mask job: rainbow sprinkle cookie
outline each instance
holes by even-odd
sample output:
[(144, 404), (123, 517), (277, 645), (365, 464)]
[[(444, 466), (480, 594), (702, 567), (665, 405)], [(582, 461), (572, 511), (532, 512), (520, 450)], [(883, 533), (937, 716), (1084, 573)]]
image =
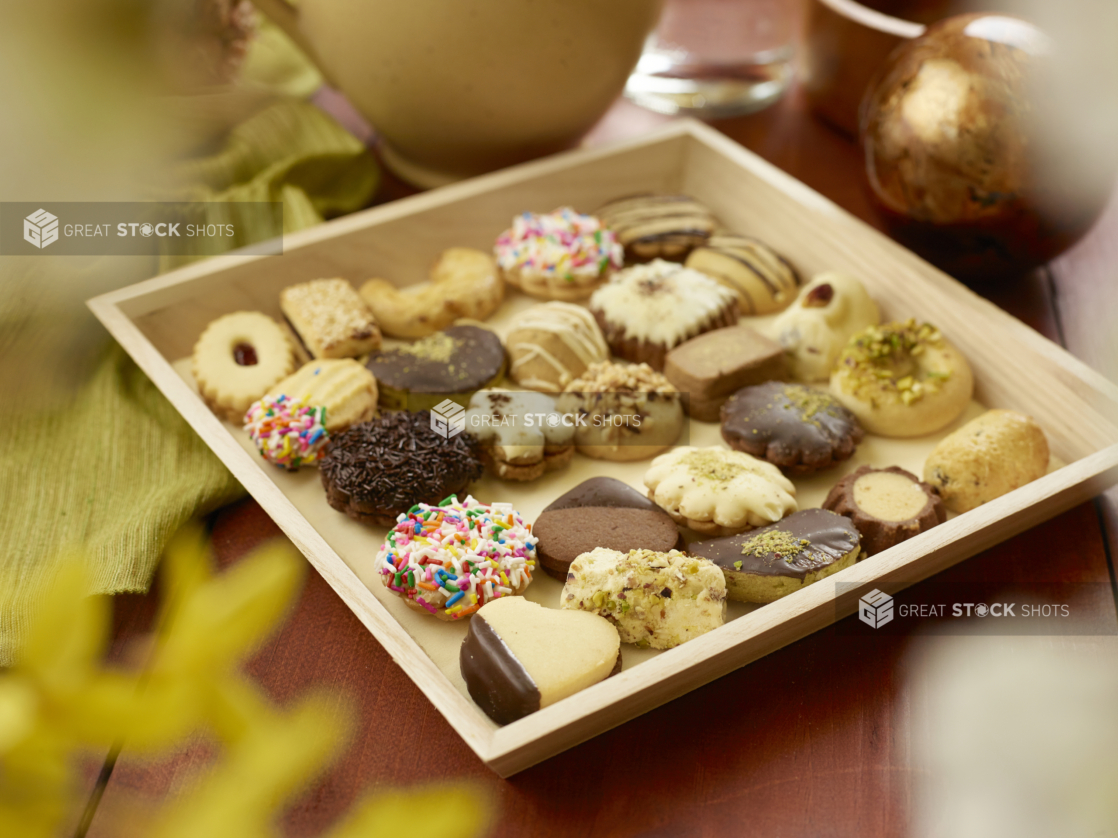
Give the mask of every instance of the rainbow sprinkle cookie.
[(438, 505), (416, 504), (405, 514), (401, 514), (377, 556), (376, 563), (385, 586), (403, 599), (412, 609), (427, 612), (444, 621), (453, 621), (469, 617), (487, 602), (501, 597), (521, 594), (531, 581), (536, 564), (536, 538), (518, 513), (507, 503), (482, 504), (470, 495), (463, 501), (453, 494)]
[(513, 220), (511, 228), (498, 237), (495, 247), (496, 260), (506, 281), (530, 294), (547, 299), (574, 300), (585, 298), (615, 270), (623, 265), (623, 249), (612, 232), (604, 227), (597, 217), (577, 213), (572, 208), (562, 208), (548, 214), (522, 213)]
[(325, 426), (327, 409), (323, 406), (310, 406), (303, 400), (294, 400), (283, 394), (275, 397), (265, 396), (251, 405), (244, 417), (244, 427), (265, 460), (293, 472), (302, 466), (318, 463), (329, 435)]

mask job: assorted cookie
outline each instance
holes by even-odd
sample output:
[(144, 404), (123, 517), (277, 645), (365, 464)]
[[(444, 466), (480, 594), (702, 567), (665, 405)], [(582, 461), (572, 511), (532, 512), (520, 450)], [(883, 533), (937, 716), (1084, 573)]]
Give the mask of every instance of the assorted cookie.
[(569, 383), (583, 374), (591, 364), (609, 359), (609, 349), (594, 317), (585, 307), (563, 302), (549, 302), (532, 307), (519, 315), (515, 327), (507, 334), (506, 347), (509, 357), (509, 376), (522, 387), (547, 392), (561, 392)]
[(860, 550), (860, 534), (849, 519), (826, 509), (807, 509), (793, 513), (776, 524), (734, 536), (690, 543), (688, 554), (710, 560), (724, 572), (729, 599), (750, 603), (767, 603), (772, 602), (851, 565), (857, 560)]
[(634, 266), (619, 272), (591, 296), (588, 306), (597, 320), (613, 354), (636, 363), (647, 363), (654, 369), (663, 371), (666, 353), (679, 344), (704, 332), (735, 324), (738, 318), (737, 294), (706, 275), (674, 263), (657, 259), (647, 264)]
[(786, 351), (792, 377), (803, 382), (820, 382), (828, 380), (842, 350), (855, 333), (880, 322), (879, 308), (858, 279), (845, 274), (831, 272), (819, 275), (802, 288), (795, 302), (774, 321), (771, 333)]
[(565, 467), (570, 463), (575, 449), (573, 425), (549, 419), (557, 416), (554, 400), (545, 394), (533, 392), (516, 392), (495, 389), (479, 391), (473, 395), (466, 410), (465, 428), (478, 441), (478, 449), (487, 471), (502, 479), (521, 481), (535, 480), (547, 472)]
[(317, 279), (285, 288), (280, 294), (280, 306), (284, 316), (309, 356), (314, 359), (357, 357), (379, 348), (381, 344), (381, 333), (372, 312), (347, 280), (339, 278)]
[(540, 565), (550, 576), (565, 582), (571, 564), (579, 555), (601, 547), (626, 553), (637, 548), (661, 552), (684, 548), (684, 542), (674, 520), (668, 514), (639, 491), (612, 477), (598, 476), (585, 481), (561, 496), (546, 507), (533, 524), (533, 532), (538, 540), (537, 549)]
[(460, 670), (470, 695), (486, 714), (499, 724), (507, 724), (580, 691), (622, 670), (619, 631), (607, 620), (589, 612), (547, 608), (521, 597), (507, 596), (484, 604), (471, 618), (459, 655)]
[(359, 293), (371, 310), (384, 334), (392, 337), (409, 339), (427, 337), (450, 326), (461, 318), (483, 320), (495, 312), (504, 299), (504, 284), (498, 275), (495, 262), (489, 254), (468, 248), (455, 247), (444, 251), (431, 269), (428, 285), (415, 289), (401, 289), (383, 279), (370, 279), (361, 286)]
[(753, 238), (719, 230), (707, 242), (693, 250), (686, 260), (685, 265), (712, 277), (737, 294), (741, 316), (750, 316), (772, 314), (786, 309), (796, 297), (799, 284), (799, 276), (791, 264), (783, 257), (761, 242)]
[(664, 376), (651, 369), (647, 364), (630, 365), (602, 362), (591, 365), (584, 375), (570, 383), (557, 403), (562, 411), (577, 418), (574, 430), (575, 445), (579, 452), (591, 458), (618, 461), (630, 461), (650, 458), (666, 450), (679, 438), (684, 422), (684, 411), (679, 393)]
[(729, 446), (776, 465), (788, 474), (805, 475), (830, 468), (851, 457), (865, 433), (853, 414), (827, 392), (800, 384), (780, 382), (770, 382), (738, 390), (721, 408), (722, 436)]
[(862, 466), (838, 482), (830, 491), (823, 504), (823, 508), (831, 510), (850, 519), (860, 534), (862, 550), (866, 556), (872, 556), (946, 521), (946, 511), (942, 500), (932, 487), (904, 469), (895, 466), (881, 469)]
[(726, 614), (727, 592), (724, 574), (712, 562), (676, 551), (660, 552), (642, 549), (625, 552), (603, 548), (597, 548), (580, 556), (571, 564), (560, 602), (561, 609), (587, 611), (604, 617), (616, 626), (621, 642), (634, 644), (641, 648), (670, 649), (722, 625)]
[(506, 367), (506, 354), (499, 337), (488, 328), (471, 325), (456, 325), (418, 341), (373, 353), (365, 365), (378, 381), (380, 405), (389, 409), (408, 410), (430, 409), (447, 398), (465, 405), (472, 394), (478, 390), (494, 386), (503, 375)]
[(643, 262), (658, 258), (678, 261), (686, 257), (693, 249), (706, 243), (716, 228), (717, 221), (709, 209), (696, 200), (684, 195), (642, 194), (619, 199), (600, 207), (595, 214), (615, 235), (625, 250), (626, 257), (632, 262)]
[(684, 403), (689, 415), (698, 420), (712, 422), (720, 421), (722, 406), (731, 395), (743, 387), (786, 378), (786, 361), (781, 347), (755, 330), (740, 324), (708, 332), (685, 342), (667, 353), (663, 374), (680, 391), (688, 395)]
[[(219, 415), (241, 425), (265, 461), (288, 471), (317, 465), (328, 504), (356, 520), (390, 529), (374, 561), (380, 580), (409, 610), (468, 625), (458, 660), (469, 694), (496, 723), (508, 724), (620, 672), (620, 643), (666, 650), (724, 624), (727, 599), (759, 604), (772, 602), (946, 521), (947, 510), (963, 513), (1043, 476), (1049, 467), (1048, 439), (1031, 417), (991, 409), (941, 440), (924, 464), (925, 482), (902, 468), (863, 465), (834, 484), (821, 508), (797, 511), (795, 477), (835, 467), (853, 456), (866, 432), (888, 437), (920, 436), (942, 430), (964, 414), (974, 390), (973, 374), (964, 356), (932, 325), (911, 320), (881, 324), (877, 305), (856, 277), (822, 273), (801, 289), (792, 263), (755, 239), (722, 230), (709, 208), (682, 195), (638, 195), (611, 201), (590, 217), (567, 207), (545, 214), (522, 213), (497, 239), (493, 254), (457, 246), (441, 253), (424, 287), (403, 289), (373, 278), (356, 291), (346, 279), (317, 279), (288, 287), (279, 294), (284, 324), (257, 312), (235, 312), (210, 322), (193, 349), (192, 372), (204, 400)], [(485, 472), (503, 480), (530, 481), (568, 465), (576, 455), (621, 462), (654, 457), (643, 477), (647, 495), (610, 476), (591, 477), (554, 499), (531, 524), (508, 503), (484, 504), (465, 492)], [(504, 303), (505, 283), (548, 301), (525, 309), (509, 325), (506, 344), (484, 324)], [(678, 446), (687, 413), (699, 421), (719, 421), (727, 448)], [(522, 598), (538, 566), (564, 584), (556, 610)], [(777, 313), (765, 336), (738, 320)], [(506, 371), (522, 391), (496, 389)], [(381, 348), (381, 331), (392, 338), (414, 340)], [(683, 528), (701, 536), (684, 552)]]
[(609, 229), (605, 229), (597, 217), (581, 214), (568, 207), (544, 214), (525, 212), (513, 219), (512, 226), (498, 237), (495, 246), (496, 261), (505, 281), (531, 295), (545, 299), (568, 300), (584, 299), (623, 264), (623, 249)]
[(268, 389), (296, 369), (295, 349), (279, 324), (260, 312), (237, 312), (217, 318), (206, 327), (194, 346), (191, 370), (202, 397), (211, 410), (229, 421), (240, 422), (249, 406), (266, 393)]
[(718, 447), (701, 448), (678, 447), (654, 460), (643, 478), (650, 498), (663, 509), (678, 523), (700, 533), (715, 536), (729, 535), (778, 521), (797, 509), (795, 486), (777, 467), (744, 453)]
[(447, 438), (432, 430), (430, 412), (389, 412), (372, 421), (356, 425), (332, 438), (318, 466), (328, 503), (335, 509), (361, 522), (391, 527), (399, 515), (405, 514), (416, 504), (438, 502), (449, 495), (464, 494), (466, 487), (482, 475), (482, 464), (468, 435), (460, 434)]
[(868, 328), (856, 334), (842, 351), (831, 376), (831, 390), (869, 432), (884, 436), (903, 437), (922, 436), (942, 429), (959, 417), (970, 403), (974, 386), (970, 365), (960, 351), (933, 326), (912, 319)]
[(418, 503), (399, 515), (375, 559), (382, 583), (411, 609), (450, 622), (469, 618), (486, 604), (497, 599), (520, 595), (530, 584), (535, 566), (535, 538), (511, 503), (482, 504), (470, 495), (463, 501), (452, 495), (437, 504)]
[(277, 400), (283, 398), (311, 406), (324, 408), (324, 425), (329, 433), (334, 434), (356, 424), (370, 420), (376, 413), (378, 398), (377, 381), (369, 371), (353, 359), (329, 359), (310, 362), (277, 383), (268, 392), (266, 397)]
[(995, 409), (986, 412), (967, 423), (940, 441), (925, 462), (923, 479), (934, 488), (949, 510), (960, 513), (973, 509), (1045, 475), (1049, 465), (1049, 446), (1044, 432), (1031, 417), (1014, 411)]

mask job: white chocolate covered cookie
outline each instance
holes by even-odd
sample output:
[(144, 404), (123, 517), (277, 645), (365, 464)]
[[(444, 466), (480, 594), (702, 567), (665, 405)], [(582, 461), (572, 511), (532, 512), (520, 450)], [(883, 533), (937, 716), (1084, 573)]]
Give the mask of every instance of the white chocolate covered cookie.
[(650, 497), (679, 523), (703, 534), (722, 536), (773, 523), (797, 510), (795, 486), (777, 467), (744, 453), (715, 446), (707, 448), (680, 447), (658, 457), (652, 463), (644, 478)]
[(534, 480), (545, 473), (568, 465), (574, 453), (574, 425), (560, 421), (547, 421), (552, 415), (557, 417), (555, 400), (543, 393), (510, 391), (499, 389), (478, 390), (471, 398), (466, 412), (466, 430), (479, 441), (483, 461), (488, 469), (500, 478), (521, 481)]
[(817, 276), (802, 288), (795, 302), (774, 321), (771, 328), (771, 335), (784, 348), (793, 378), (806, 382), (827, 381), (841, 351), (853, 334), (880, 321), (879, 309), (858, 279), (845, 274), (829, 272)]
[(736, 293), (705, 274), (657, 258), (651, 262), (622, 270), (591, 296), (589, 305), (614, 355), (638, 363), (645, 362), (658, 371), (664, 369), (666, 352), (690, 338), (710, 330), (735, 324), (738, 318), (738, 298)]
[(571, 564), (560, 602), (560, 608), (589, 611), (606, 618), (616, 626), (622, 642), (633, 643), (643, 648), (670, 649), (722, 625), (725, 621), (727, 588), (724, 575), (716, 565), (706, 559), (691, 557), (675, 550), (664, 553), (647, 550), (633, 550), (625, 553), (605, 548), (597, 548), (578, 557)]

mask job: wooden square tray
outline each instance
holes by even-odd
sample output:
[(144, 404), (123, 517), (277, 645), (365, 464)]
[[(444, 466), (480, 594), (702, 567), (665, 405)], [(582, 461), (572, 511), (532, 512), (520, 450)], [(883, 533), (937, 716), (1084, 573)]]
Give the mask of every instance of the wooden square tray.
[[(1091, 497), (1118, 481), (1118, 388), (1052, 343), (782, 172), (701, 123), (681, 120), (646, 138), (613, 146), (570, 152), (378, 207), (285, 238), (283, 257), (228, 256), (211, 259), (91, 300), (90, 308), (485, 763), (506, 777), (786, 645), (854, 611), (858, 596), (879, 585), (895, 592)], [(624, 672), (512, 724), (498, 728), (469, 699), (457, 669), (457, 651), (466, 626), (442, 623), (408, 610), (377, 581), (371, 565), (385, 531), (360, 525), (328, 508), (314, 468), (289, 475), (262, 462), (241, 430), (219, 420), (199, 399), (189, 373), (189, 354), (206, 323), (222, 314), (247, 308), (278, 316), (278, 292), (285, 286), (316, 277), (346, 277), (356, 284), (377, 275), (405, 286), (425, 280), (427, 267), (442, 250), (455, 244), (487, 249), (516, 213), (568, 205), (587, 212), (611, 198), (644, 191), (684, 192), (704, 202), (733, 230), (755, 235), (790, 257), (805, 277), (833, 268), (860, 276), (888, 319), (915, 317), (934, 323), (968, 356), (977, 380), (976, 401), (964, 419), (989, 406), (1017, 409), (1036, 417), (1048, 435), (1056, 466), (1047, 476), (768, 606), (732, 605), (725, 626), (667, 652), (626, 648)], [(613, 464), (577, 457), (570, 468), (529, 484), (508, 484), (486, 477), (473, 490), (482, 501), (513, 501), (529, 521), (557, 495), (594, 473), (609, 473), (639, 487), (647, 463)], [(861, 463), (899, 464), (917, 472), (939, 436), (904, 443), (871, 437), (842, 469), (796, 484), (801, 508), (819, 504), (828, 486)], [(555, 607), (559, 584), (539, 573), (526, 595)], [(493, 322), (500, 332), (529, 301), (510, 288), (510, 298)], [(691, 423), (691, 444), (717, 444), (717, 425)]]

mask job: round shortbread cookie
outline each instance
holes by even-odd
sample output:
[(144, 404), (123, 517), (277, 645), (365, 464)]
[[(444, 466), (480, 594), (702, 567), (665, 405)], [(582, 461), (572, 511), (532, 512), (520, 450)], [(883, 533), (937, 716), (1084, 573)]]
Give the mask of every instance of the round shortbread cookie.
[(282, 328), (273, 320), (260, 312), (237, 312), (222, 316), (210, 323), (195, 344), (192, 360), (192, 374), (205, 401), (218, 414), (232, 422), (241, 422), (247, 409), (277, 382), (294, 371), (296, 365), (295, 350)]

